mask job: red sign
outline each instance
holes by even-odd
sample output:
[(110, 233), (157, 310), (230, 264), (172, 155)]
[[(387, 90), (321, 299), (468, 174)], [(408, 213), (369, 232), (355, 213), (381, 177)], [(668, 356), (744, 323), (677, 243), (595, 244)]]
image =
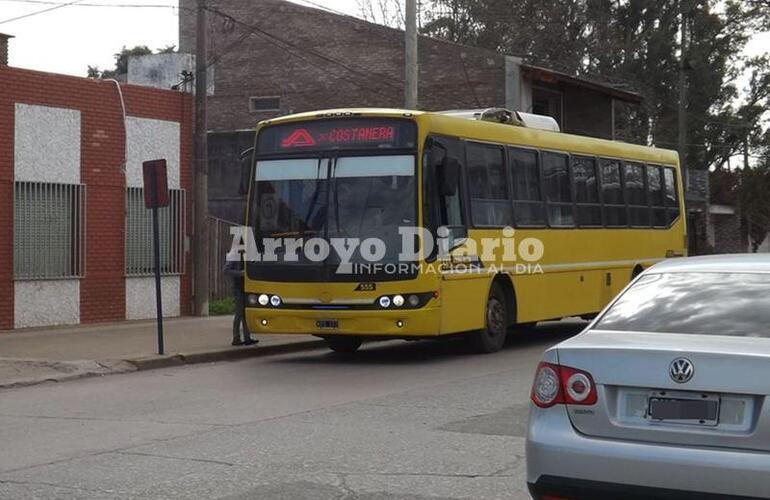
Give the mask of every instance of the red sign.
[(143, 171), (144, 199), (146, 208), (157, 208), (169, 206), (169, 195), (167, 183), (167, 164), (165, 159), (159, 159), (143, 162)]
[(308, 130), (303, 128), (304, 129), (297, 129), (282, 141), (281, 146), (283, 148), (315, 146), (316, 142)]

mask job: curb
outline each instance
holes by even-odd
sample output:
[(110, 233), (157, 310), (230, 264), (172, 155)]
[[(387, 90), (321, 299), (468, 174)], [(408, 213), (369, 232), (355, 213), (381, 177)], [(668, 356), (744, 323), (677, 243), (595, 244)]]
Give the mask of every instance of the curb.
[(233, 361), (251, 358), (299, 352), (319, 348), (326, 345), (323, 340), (310, 340), (281, 344), (276, 344), (264, 346), (230, 348), (210, 351), (196, 351), (188, 353), (177, 353), (160, 356), (149, 356), (131, 359), (115, 360), (77, 361), (73, 362), (39, 361), (53, 365), (65, 365), (75, 367), (66, 372), (50, 374), (39, 377), (12, 379), (8, 381), (0, 381), (0, 390), (26, 387), (41, 384), (47, 382), (63, 382), (99, 376), (127, 373), (194, 364), (222, 361)]
[(312, 340), (306, 341), (269, 345), (262, 347), (258, 346), (231, 348), (216, 350), (199, 351), (187, 353), (178, 353), (161, 356), (151, 356), (124, 360), (132, 365), (139, 371), (194, 364), (222, 361), (232, 361), (250, 358), (298, 352), (322, 347), (326, 345), (323, 340)]

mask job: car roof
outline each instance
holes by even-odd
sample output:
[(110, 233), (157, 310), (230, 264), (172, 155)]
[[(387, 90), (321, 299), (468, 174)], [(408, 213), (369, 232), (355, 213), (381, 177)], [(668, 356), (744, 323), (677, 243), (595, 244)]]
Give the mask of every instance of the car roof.
[(649, 268), (648, 273), (700, 272), (733, 272), (756, 273), (770, 273), (770, 254), (731, 254), (727, 255), (717, 255), (667, 259)]

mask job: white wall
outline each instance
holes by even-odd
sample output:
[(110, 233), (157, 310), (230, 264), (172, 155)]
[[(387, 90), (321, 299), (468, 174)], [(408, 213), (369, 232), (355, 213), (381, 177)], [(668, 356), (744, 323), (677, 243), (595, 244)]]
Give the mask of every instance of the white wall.
[[(14, 181), (79, 184), (81, 179), (80, 151), (81, 147), (81, 113), (77, 110), (15, 103), (14, 156)], [(18, 328), (57, 325), (74, 324), (80, 323), (80, 283), (78, 279), (15, 281), (14, 327)]]
[(177, 190), (180, 186), (180, 124), (176, 122), (133, 117), (129, 116), (127, 120), (127, 156), (126, 179), (127, 187), (141, 187), (143, 183), (142, 170), (142, 163), (145, 161), (166, 158), (167, 164), (168, 188)]
[(15, 281), (14, 328), (78, 324), (80, 320), (80, 280), (32, 280), (32, 281)]
[(19, 181), (46, 182), (76, 184), (80, 183), (81, 117), (79, 110), (15, 103), (14, 169), (14, 180)]
[[(131, 320), (156, 318), (155, 292), (155, 284), (154, 277), (127, 277), (126, 282), (126, 319)], [(161, 277), (161, 292), (163, 312), (164, 317), (180, 316), (180, 276)]]
[[(180, 124), (176, 122), (133, 117), (127, 117), (127, 156), (126, 179), (127, 187), (139, 187), (143, 186), (142, 165), (143, 161), (166, 158), (167, 162), (168, 189), (178, 189), (180, 185)], [(125, 279), (126, 295), (126, 319), (146, 319), (155, 317), (155, 298), (154, 277), (130, 277)], [(178, 276), (163, 277), (161, 281), (164, 316), (180, 316), (180, 280)]]

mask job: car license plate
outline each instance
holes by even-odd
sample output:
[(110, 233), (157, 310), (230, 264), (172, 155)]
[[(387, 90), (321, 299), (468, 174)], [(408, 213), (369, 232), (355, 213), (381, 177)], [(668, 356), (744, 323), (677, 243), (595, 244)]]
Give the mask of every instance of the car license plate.
[(325, 319), (323, 320), (317, 320), (316, 323), (317, 328), (324, 330), (333, 329), (339, 329), (339, 321), (335, 319)]
[(719, 397), (711, 395), (693, 395), (693, 397), (675, 398), (653, 396), (648, 399), (648, 419), (652, 421), (704, 425), (717, 425), (719, 412)]

